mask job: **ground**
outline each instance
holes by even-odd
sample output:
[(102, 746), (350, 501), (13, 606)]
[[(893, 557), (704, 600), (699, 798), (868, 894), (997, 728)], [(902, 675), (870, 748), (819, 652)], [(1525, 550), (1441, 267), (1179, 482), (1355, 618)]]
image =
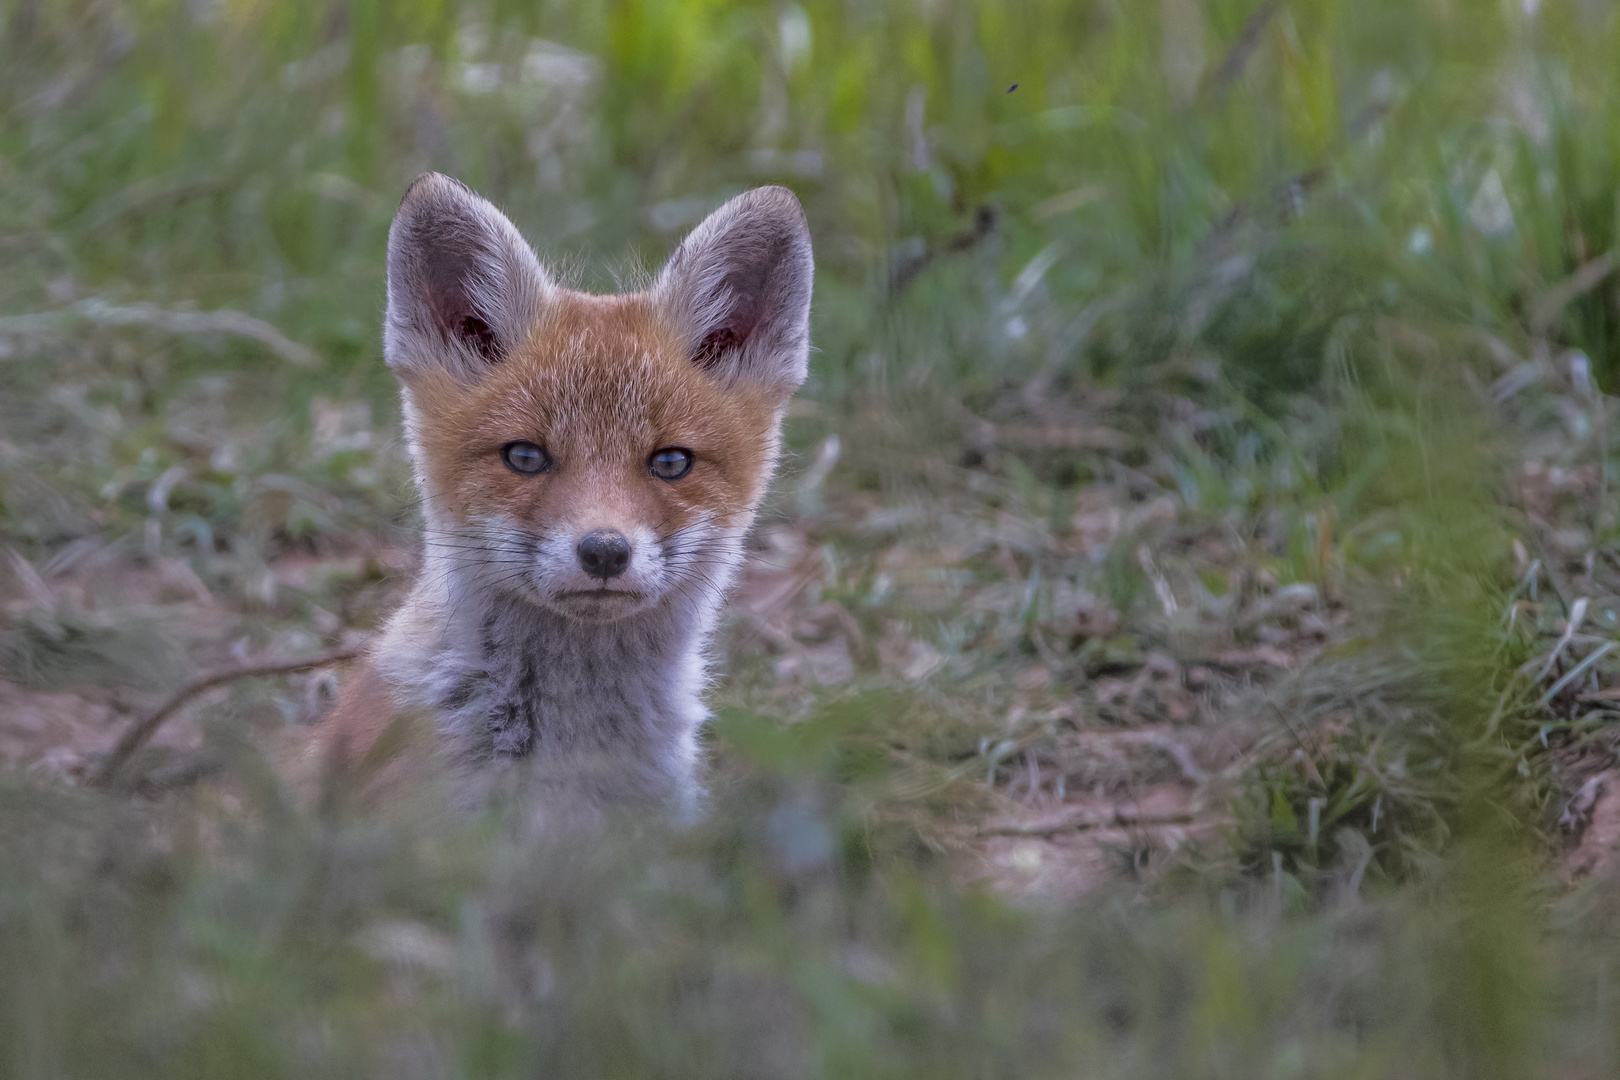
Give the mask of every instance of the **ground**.
[[(933, 450), (928, 489), (898, 496), (852, 489), (838, 465), (843, 441), (833, 434), (789, 465), (759, 527), (722, 636), (719, 707), (757, 707), (788, 722), (842, 699), (893, 689), (947, 736), (914, 743), (901, 727), (887, 749), (902, 772), (881, 800), (956, 861), (961, 875), (1014, 895), (1073, 899), (1118, 881), (1150, 881), (1171, 865), (1231, 859), (1239, 830), (1234, 808), (1262, 763), (1292, 760), (1312, 774), (1377, 696), (1350, 689), (1301, 711), (1300, 696), (1336, 679), (1344, 657), (1376, 641), (1390, 590), (1345, 575), (1329, 518), (1315, 538), (1315, 581), (1279, 582), (1276, 546), (1259, 525), (1200, 510), (1148, 469), (1124, 468), (1074, 491), (1066, 518), (1017, 501), (987, 468), (997, 446), (1119, 447), (1124, 438), (1088, 416), (1068, 415), (1043, 424), (972, 422), (974, 468), (957, 463), (961, 451)], [(287, 551), (212, 591), (185, 557), (127, 542), (76, 541), (40, 567), (11, 549), (3, 579), (12, 632), (0, 750), (8, 766), (71, 784), (85, 783), (121, 733), (191, 678), (361, 646), (412, 576), (409, 531), (353, 532), (318, 553)], [(1566, 880), (1603, 872), (1611, 863), (1620, 809), (1612, 740), (1549, 735), (1567, 716), (1598, 725), (1615, 692), (1595, 663), (1569, 682), (1570, 653), (1603, 640), (1582, 634), (1582, 617), (1615, 619), (1615, 563), (1582, 532), (1599, 479), (1593, 467), (1550, 464), (1576, 453), (1568, 436), (1543, 435), (1513, 472), (1512, 510), (1525, 534), (1511, 543), (1530, 592), (1513, 599), (1509, 617), (1542, 626), (1555, 651), (1534, 656), (1535, 685), (1552, 687), (1540, 740), (1554, 750), (1547, 825), (1561, 848)], [(231, 687), (205, 695), (162, 725), (129, 779), (151, 794), (198, 781), (215, 767), (198, 724)], [(267, 692), (281, 726), (318, 724), (346, 671), (340, 666), (285, 678)], [(1537, 575), (1575, 607), (1574, 626), (1548, 618)], [(396, 445), (350, 405), (347, 439)], [(1124, 593), (1108, 578), (1121, 563), (1140, 573), (1141, 594)], [(949, 788), (954, 798), (923, 812), (902, 809)], [(319, 401), (322, 416), (342, 415), (344, 407)]]

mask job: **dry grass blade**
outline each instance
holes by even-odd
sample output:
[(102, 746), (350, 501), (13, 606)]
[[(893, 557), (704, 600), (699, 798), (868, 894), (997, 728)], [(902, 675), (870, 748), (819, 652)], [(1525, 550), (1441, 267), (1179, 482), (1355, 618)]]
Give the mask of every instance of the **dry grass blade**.
[(1615, 648), (1616, 642), (1605, 642), (1564, 675), (1546, 691), (1536, 704), (1536, 708), (1544, 708), (1554, 700), (1562, 691), (1595, 665), (1603, 657)]
[(1582, 625), (1589, 603), (1588, 597), (1580, 597), (1572, 605), (1566, 628), (1538, 672), (1534, 681), (1540, 682), (1546, 678), (1572, 641)]

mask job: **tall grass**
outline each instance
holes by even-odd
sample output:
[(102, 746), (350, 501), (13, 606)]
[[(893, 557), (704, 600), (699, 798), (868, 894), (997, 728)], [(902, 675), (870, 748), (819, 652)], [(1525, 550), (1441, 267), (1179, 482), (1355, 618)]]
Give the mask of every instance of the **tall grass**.
[[(381, 816), (339, 792), (300, 800), (241, 737), (271, 711), (263, 691), (244, 687), (205, 726), (215, 780), (149, 801), (0, 778), (0, 1074), (26, 1076), (1509, 1076), (1617, 1068), (1613, 904), (1544, 891), (1548, 732), (1522, 668), (1547, 642), (1501, 625), (1515, 598), (1503, 465), (1571, 395), (1540, 397), (1508, 426), (1484, 389), (1500, 378), (1613, 382), (1620, 374), (1615, 252), (1620, 11), (1594, 3), (1090, 2), (609, 0), (605, 2), (17, 0), (0, 10), (0, 541), (41, 562), (89, 536), (188, 558), (257, 615), (266, 559), (409, 529), (404, 465), (393, 443), (349, 441), (338, 401), (394, 409), (378, 346), (383, 244), (399, 191), (422, 169), (449, 171), (495, 199), (549, 258), (595, 289), (657, 264), (683, 231), (730, 193), (761, 182), (790, 184), (808, 208), (818, 256), (813, 375), (789, 429), (796, 450), (842, 436), (841, 485), (897, 503), (954, 495), (940, 462), (983, 468), (990, 499), (1062, 520), (1087, 480), (1153, 473), (1198, 511), (1272, 546), (1271, 572), (1369, 603), (1379, 618), (1358, 648), (1292, 683), (1282, 725), (1343, 710), (1358, 724), (1325, 754), (1276, 755), (1245, 775), (1231, 850), (1143, 895), (1120, 889), (1068, 906), (1015, 905), (962, 881), (893, 797), (897, 745), (977, 776), (984, 763), (937, 699), (828, 694), (788, 729), (741, 707), (722, 714), (716, 803), (706, 823), (679, 836), (630, 821), (585, 846), (536, 835), (511, 808), (447, 818), (433, 789)], [(7, 631), (8, 675), (33, 656), (89, 656), (51, 679), (69, 685), (144, 631), (48, 620)], [(981, 422), (1107, 425), (1124, 446), (984, 451), (971, 433)], [(1125, 598), (1149, 584), (1113, 555), (1102, 573)], [(1600, 407), (1579, 451), (1608, 473)], [(1614, 514), (1599, 504), (1588, 522), (1594, 547), (1613, 539)], [(363, 607), (369, 569), (336, 590)]]

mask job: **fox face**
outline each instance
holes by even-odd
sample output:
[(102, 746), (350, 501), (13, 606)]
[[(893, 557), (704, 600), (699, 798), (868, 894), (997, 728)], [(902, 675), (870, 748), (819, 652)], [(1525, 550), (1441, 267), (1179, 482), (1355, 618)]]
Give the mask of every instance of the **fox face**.
[(407, 380), (420, 473), (443, 526), (428, 544), (486, 584), (568, 615), (594, 620), (614, 619), (644, 609), (675, 591), (711, 591), (753, 514), (776, 456), (779, 401), (753, 384), (727, 386), (693, 363), (651, 299), (565, 296), (532, 335), (474, 385), (465, 385), (444, 371)]
[(594, 297), (553, 282), (516, 230), (494, 207), (449, 178), (429, 174), (408, 191), (390, 235), (385, 355), (401, 380), (407, 433), (424, 504), (427, 565), (468, 587), (517, 599), (571, 618), (606, 623), (674, 602), (711, 610), (742, 557), (742, 541), (777, 461), (782, 407), (806, 374), (811, 266), (808, 238), (797, 200), (782, 188), (755, 189), (729, 202), (694, 231), (646, 291)]

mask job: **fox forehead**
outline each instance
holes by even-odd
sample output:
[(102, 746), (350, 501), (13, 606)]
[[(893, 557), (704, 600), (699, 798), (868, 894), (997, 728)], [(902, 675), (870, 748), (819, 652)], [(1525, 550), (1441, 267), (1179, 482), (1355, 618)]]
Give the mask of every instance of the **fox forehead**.
[(674, 445), (691, 450), (699, 462), (688, 495), (722, 514), (750, 508), (757, 500), (775, 456), (778, 403), (749, 384), (727, 386), (697, 366), (646, 294), (600, 296), (560, 290), (545, 317), (519, 345), (470, 384), (438, 369), (407, 378), (414, 416), (412, 437), (435, 484), (459, 516), (521, 497), (526, 504), (534, 499), (534, 478), (515, 476), (499, 463), (500, 448), (514, 441), (535, 442), (548, 450), (558, 482), (588, 477), (596, 487), (631, 481), (675, 488), (646, 475), (647, 455)]

